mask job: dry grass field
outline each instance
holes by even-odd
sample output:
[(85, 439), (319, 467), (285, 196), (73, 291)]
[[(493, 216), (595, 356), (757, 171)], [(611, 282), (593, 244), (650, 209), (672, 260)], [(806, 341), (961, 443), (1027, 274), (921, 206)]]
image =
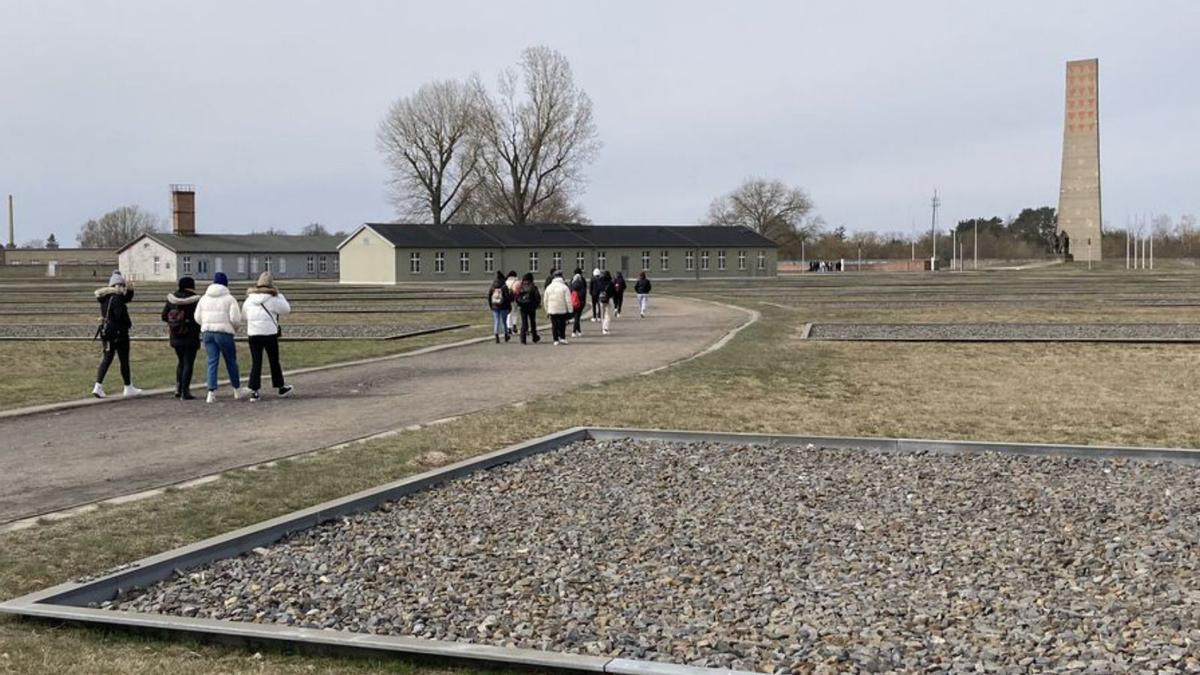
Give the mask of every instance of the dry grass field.
[[(654, 289), (757, 309), (763, 316), (720, 351), (649, 376), (624, 378), (582, 390), (558, 392), (529, 391), (530, 405), (470, 415), (450, 423), (282, 463), (268, 470), (240, 471), (209, 485), (0, 535), (0, 597), (7, 598), (574, 424), (794, 433), (1200, 447), (1200, 429), (1191, 413), (1200, 403), (1200, 391), (1192, 383), (1200, 365), (1200, 348), (1191, 345), (834, 343), (798, 339), (805, 322), (1197, 322), (1192, 291), (1200, 276), (1189, 270), (1132, 273), (1058, 268), (1024, 272), (800, 276), (764, 282), (663, 282)], [(158, 673), (427, 672), (415, 664), (304, 657), (268, 650), (260, 652), (126, 636), (94, 629), (49, 625), (0, 619), (0, 672), (40, 673), (81, 672)], [(21, 405), (22, 390), (9, 388), (0, 405)], [(0, 345), (5, 372), (20, 360)], [(344, 360), (324, 353), (317, 342), (309, 359)], [(81, 355), (70, 361), (72, 368), (95, 367)], [(33, 367), (23, 377), (36, 380), (40, 371)]]

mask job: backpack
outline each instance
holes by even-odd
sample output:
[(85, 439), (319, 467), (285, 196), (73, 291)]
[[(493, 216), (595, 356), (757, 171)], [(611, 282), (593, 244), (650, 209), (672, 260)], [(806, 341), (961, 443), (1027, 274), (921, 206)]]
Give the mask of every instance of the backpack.
[(609, 301), (609, 297), (608, 288), (604, 288), (599, 292), (598, 299), (598, 304), (605, 304)]
[(518, 306), (527, 307), (533, 305), (533, 295), (534, 287), (532, 283), (528, 282), (522, 282), (517, 298)]
[(495, 308), (501, 307), (504, 303), (504, 296), (503, 287), (497, 287), (492, 289), (491, 296), (491, 305)]
[(181, 305), (172, 305), (171, 309), (167, 312), (167, 321), (170, 338), (183, 338), (188, 336), (190, 332), (189, 322), (186, 310)]
[(583, 300), (582, 296), (578, 290), (572, 290), (570, 298), (571, 302), (572, 311), (580, 311), (583, 307)]
[(623, 279), (619, 279), (614, 281), (613, 286), (615, 293), (620, 293), (624, 291), (625, 287), (625, 283)]

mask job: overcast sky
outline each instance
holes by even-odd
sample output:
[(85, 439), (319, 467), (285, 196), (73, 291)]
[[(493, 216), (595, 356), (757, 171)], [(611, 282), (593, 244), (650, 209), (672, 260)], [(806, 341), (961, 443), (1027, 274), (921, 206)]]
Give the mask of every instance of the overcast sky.
[(568, 56), (579, 84), (592, 96), (603, 149), (589, 171), (586, 210), (597, 224), (695, 224), (712, 199), (750, 176), (776, 177), (809, 190), (819, 213), (832, 225), (889, 231), (929, 227), (929, 195), (936, 185), (943, 199), (942, 223), (975, 216), (1012, 215), (1025, 206), (1057, 205), (1066, 59), (1099, 57), (1104, 220), (1119, 228), (1134, 214), (1200, 212), (1200, 42), (1200, 1), (1177, 1), (831, 2), (519, 2), (222, 2), (5, 0), (0, 5), (0, 194), (15, 194), (19, 242), (53, 233), (70, 243), (82, 222), (120, 205), (137, 204), (168, 217), (170, 182), (197, 184), (197, 224), (201, 232), (240, 232), (274, 226), (295, 230), (314, 220), (336, 229), (395, 217), (384, 192), (385, 171), (373, 139), (387, 104), (429, 80), (480, 75), (488, 84), (528, 46), (545, 43)]

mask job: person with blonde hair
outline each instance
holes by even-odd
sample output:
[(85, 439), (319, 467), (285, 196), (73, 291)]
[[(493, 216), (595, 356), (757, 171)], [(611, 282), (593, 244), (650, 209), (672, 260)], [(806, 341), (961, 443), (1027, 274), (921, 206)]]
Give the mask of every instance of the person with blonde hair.
[(252, 362), (249, 381), (250, 397), (251, 402), (259, 401), (264, 350), (270, 366), (272, 386), (281, 398), (289, 397), (293, 392), (293, 387), (286, 384), (279, 356), (279, 340), (281, 333), (280, 316), (290, 313), (290, 306), (286, 298), (275, 286), (273, 276), (270, 271), (264, 271), (259, 277), (255, 286), (249, 289), (242, 311), (246, 321), (248, 339)]

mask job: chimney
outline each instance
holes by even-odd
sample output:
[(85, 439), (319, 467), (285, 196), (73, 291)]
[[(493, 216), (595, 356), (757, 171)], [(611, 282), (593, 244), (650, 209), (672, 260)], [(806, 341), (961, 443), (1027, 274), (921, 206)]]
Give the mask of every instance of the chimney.
[(195, 235), (195, 186), (188, 184), (173, 184), (170, 186), (172, 197), (172, 230), (174, 234), (182, 236), (190, 236)]

